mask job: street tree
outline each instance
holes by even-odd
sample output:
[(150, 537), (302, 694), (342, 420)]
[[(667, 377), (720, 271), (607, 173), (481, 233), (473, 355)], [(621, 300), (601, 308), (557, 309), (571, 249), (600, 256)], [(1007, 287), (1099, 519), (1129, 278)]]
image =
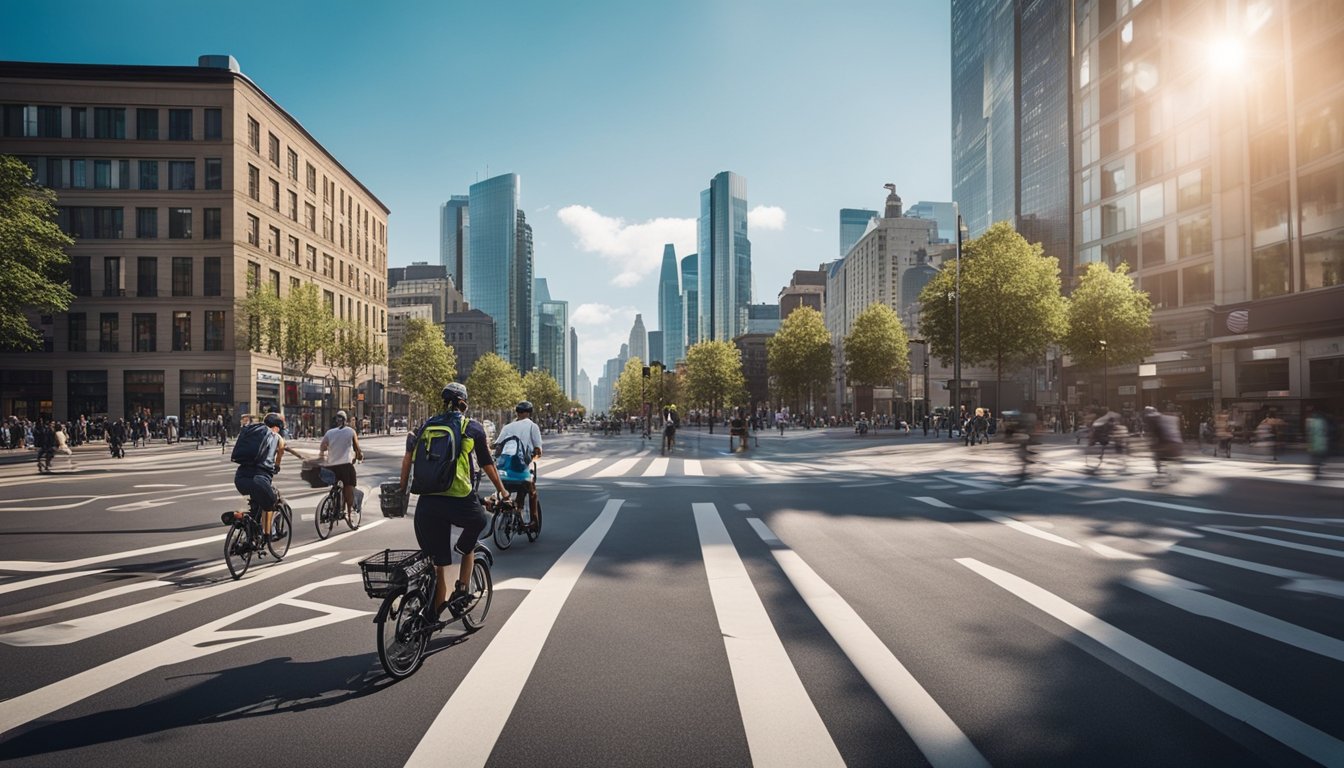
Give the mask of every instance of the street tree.
[(561, 386), (548, 371), (534, 368), (522, 376), (523, 398), (533, 403), (535, 418), (568, 411), (569, 400), (565, 395)]
[(244, 301), (239, 315), (240, 323), (244, 323), (254, 348), (275, 356), (281, 363), (282, 382), (288, 374), (302, 380), (307, 378), (320, 353), (333, 347), (335, 340), (336, 320), (322, 302), (318, 287), (310, 282), (292, 289), (287, 296), (281, 298), (256, 286), (251, 286), (250, 294)]
[(831, 381), (833, 353), (830, 336), (821, 313), (810, 307), (801, 307), (789, 313), (774, 336), (767, 340), (767, 371), (781, 398), (793, 404), (795, 408), (806, 398), (809, 405), (815, 392), (824, 391)]
[(648, 385), (648, 394), (647, 399), (652, 409), (659, 412), (665, 407), (676, 403), (680, 398), (681, 388), (679, 378), (676, 371), (667, 369), (661, 362), (655, 362), (650, 366), (651, 374)]
[(1128, 264), (1122, 263), (1113, 271), (1104, 263), (1088, 264), (1069, 300), (1068, 315), (1068, 330), (1060, 343), (1077, 365), (1094, 370), (1109, 365), (1121, 365), (1139, 362), (1152, 351), (1151, 315), (1152, 307), (1148, 294), (1137, 289), (1128, 274)]
[[(996, 371), (996, 404), (1004, 372), (1042, 356), (1048, 346), (1062, 338), (1067, 328), (1067, 301), (1061, 296), (1058, 259), (1043, 256), (1042, 245), (1029, 243), (1005, 221), (992, 225), (983, 235), (964, 244), (960, 267), (960, 345), (962, 366), (988, 364)], [(920, 334), (929, 341), (931, 354), (947, 365), (955, 355), (955, 304), (957, 263), (946, 264), (921, 292)]]
[(524, 393), (522, 376), (514, 366), (496, 353), (491, 352), (484, 355), (476, 361), (466, 385), (468, 389), (471, 402), (483, 412), (499, 416), (499, 423), (504, 423), (503, 414), (511, 411), (518, 401), (523, 400)]
[(341, 374), (343, 381), (347, 382), (353, 391), (357, 384), (357, 380), (360, 374), (374, 366), (382, 364), (386, 361), (386, 350), (374, 340), (372, 330), (366, 326), (349, 319), (338, 320), (332, 347), (324, 352), (324, 359)]
[(705, 408), (708, 412), (711, 434), (716, 414), (725, 404), (741, 400), (746, 394), (746, 383), (742, 368), (740, 352), (732, 342), (724, 340), (699, 342), (687, 350), (685, 374), (682, 386), (686, 405)]
[(614, 385), (613, 404), (613, 410), (627, 416), (642, 415), (643, 411), (642, 407), (649, 382), (643, 378), (644, 363), (639, 357), (630, 357)]
[(444, 386), (455, 380), (457, 373), (455, 351), (445, 343), (442, 328), (423, 318), (412, 318), (407, 321), (400, 354), (392, 361), (391, 368), (403, 388), (428, 412), (438, 412), (442, 401), (441, 394)]
[(844, 348), (846, 378), (852, 385), (876, 387), (881, 386), (894, 386), (897, 381), (909, 376), (909, 358), (908, 337), (896, 313), (886, 304), (874, 301), (857, 317), (843, 342)]
[(30, 322), (29, 313), (48, 313), (66, 311), (74, 297), (67, 284), (65, 270), (70, 260), (64, 250), (74, 244), (74, 240), (63, 232), (56, 223), (55, 194), (35, 184), (29, 165), (12, 156), (0, 155), (0, 341), (0, 347), (17, 350), (37, 349), (43, 339)]

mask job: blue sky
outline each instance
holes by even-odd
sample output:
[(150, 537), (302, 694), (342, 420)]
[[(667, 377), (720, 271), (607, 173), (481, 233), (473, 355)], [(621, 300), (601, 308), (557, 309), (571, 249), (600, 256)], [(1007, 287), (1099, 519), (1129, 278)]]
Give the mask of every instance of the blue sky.
[(580, 363), (595, 380), (605, 359), (615, 355), (637, 312), (656, 330), (656, 284), (663, 242), (675, 242), (679, 257), (692, 252), (699, 193), (720, 170), (731, 170), (747, 178), (752, 221), (754, 301), (772, 302), (795, 269), (811, 268), (836, 257), (838, 208), (880, 208), (889, 181), (906, 202), (950, 199), (949, 10), (942, 0), (602, 2), (284, 2), (21, 2), (1, 0), (0, 58), (12, 60), (193, 66), (201, 53), (231, 53), (248, 76), (284, 107), (390, 208), (390, 265), (438, 260), (438, 207), (478, 179), (511, 171), (522, 176), (522, 206), (535, 230), (537, 276), (548, 278), (553, 298), (567, 300), (581, 340)]

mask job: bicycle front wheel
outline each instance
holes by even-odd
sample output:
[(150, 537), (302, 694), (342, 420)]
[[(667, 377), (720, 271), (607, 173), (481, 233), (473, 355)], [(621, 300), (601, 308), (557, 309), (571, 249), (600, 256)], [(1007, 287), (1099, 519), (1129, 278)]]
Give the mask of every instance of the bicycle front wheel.
[(474, 561), (469, 589), (473, 602), (470, 609), (462, 615), (463, 626), (468, 633), (472, 633), (483, 627), (490, 608), (493, 594), (493, 587), (490, 567), (479, 557)]
[(280, 501), (272, 517), (272, 535), (267, 538), (267, 547), (277, 561), (283, 559), (289, 549), (292, 538), (292, 511), (286, 502)]
[(226, 535), (224, 553), (226, 564), (231, 575), (234, 580), (240, 579), (249, 567), (253, 555), (252, 542), (246, 525), (234, 524)]
[(417, 590), (408, 593), (404, 590), (397, 590), (386, 597), (376, 619), (377, 637), (377, 649), (380, 662), (389, 676), (398, 680), (408, 677), (418, 669), (422, 661), (427, 639), (426, 627), (422, 614), (424, 607), (423, 593)]
[(318, 505), (314, 519), (316, 529), (319, 539), (325, 540), (331, 533), (338, 517), (338, 507), (334, 495), (329, 493)]
[(345, 516), (346, 523), (350, 530), (357, 530), (362, 521), (362, 504), (359, 504), (357, 499), (357, 505), (347, 512)]
[(510, 547), (516, 531), (516, 513), (511, 511), (496, 513), (493, 538), (498, 547), (503, 551)]

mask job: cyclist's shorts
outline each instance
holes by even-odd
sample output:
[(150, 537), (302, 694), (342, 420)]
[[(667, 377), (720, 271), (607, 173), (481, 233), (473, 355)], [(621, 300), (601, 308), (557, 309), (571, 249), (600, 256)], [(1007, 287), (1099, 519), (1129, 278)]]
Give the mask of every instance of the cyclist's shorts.
[(326, 468), (332, 472), (337, 480), (349, 487), (355, 487), (357, 484), (356, 472), (353, 463), (327, 466)]
[(259, 510), (270, 510), (274, 509), (278, 500), (278, 495), (273, 486), (271, 476), (263, 470), (248, 466), (241, 466), (235, 475), (235, 486), (239, 493), (247, 495)]
[[(430, 554), (436, 566), (451, 565), (453, 551), (463, 554), (472, 551), (482, 532), (488, 524), (489, 520), (475, 493), (464, 498), (430, 495), (419, 495), (414, 518), (415, 533), (419, 547)], [(452, 526), (463, 528), (454, 545), (452, 534)]]
[(668, 424), (664, 427), (663, 434), (666, 436), (674, 436), (676, 431), (676, 426), (673, 424)]

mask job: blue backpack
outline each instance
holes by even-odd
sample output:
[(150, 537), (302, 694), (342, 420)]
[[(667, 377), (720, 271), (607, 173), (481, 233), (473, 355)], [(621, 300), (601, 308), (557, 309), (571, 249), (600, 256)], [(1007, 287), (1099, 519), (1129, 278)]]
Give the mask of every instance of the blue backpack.
[(499, 443), (500, 456), (496, 466), (502, 480), (508, 482), (527, 482), (532, 479), (531, 468), (532, 457), (531, 453), (516, 435), (511, 435)]

